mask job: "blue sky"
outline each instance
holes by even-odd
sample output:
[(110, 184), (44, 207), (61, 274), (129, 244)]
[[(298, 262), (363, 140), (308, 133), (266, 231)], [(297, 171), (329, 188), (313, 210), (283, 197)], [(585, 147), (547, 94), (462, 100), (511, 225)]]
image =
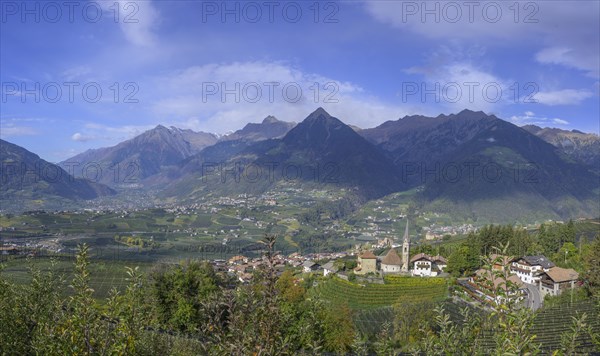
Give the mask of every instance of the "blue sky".
[(0, 1), (0, 79), (1, 83), (0, 136), (56, 163), (89, 148), (110, 146), (160, 124), (222, 134), (272, 115), (287, 121), (300, 121), (320, 105), (344, 122), (365, 128), (412, 114), (438, 115), (458, 112), (465, 108), (491, 113), (519, 125), (532, 124), (599, 133), (600, 1), (481, 2), (411, 1), (268, 2), (162, 1), (126, 1), (79, 2), (71, 8), (62, 1)]

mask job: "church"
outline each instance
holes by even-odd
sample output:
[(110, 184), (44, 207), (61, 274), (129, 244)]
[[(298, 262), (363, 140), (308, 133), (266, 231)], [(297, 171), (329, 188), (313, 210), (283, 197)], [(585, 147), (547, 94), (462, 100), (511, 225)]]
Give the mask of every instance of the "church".
[(370, 273), (394, 274), (407, 273), (409, 272), (410, 255), (410, 245), (409, 226), (407, 222), (403, 239), (401, 257), (398, 253), (395, 248), (391, 248), (383, 258), (375, 256), (372, 251), (366, 251), (358, 256), (358, 264), (354, 271), (355, 274), (362, 275)]

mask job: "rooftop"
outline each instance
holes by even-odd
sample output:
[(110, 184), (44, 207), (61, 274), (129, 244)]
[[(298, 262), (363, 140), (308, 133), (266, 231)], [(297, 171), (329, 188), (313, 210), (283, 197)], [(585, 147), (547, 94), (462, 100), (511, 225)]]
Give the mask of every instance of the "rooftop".
[(373, 253), (372, 251), (365, 251), (364, 253), (360, 255), (360, 258), (363, 259), (376, 259), (376, 257)]
[(579, 275), (575, 270), (571, 269), (566, 269), (559, 267), (553, 267), (548, 271), (546, 273), (550, 279), (551, 278), (554, 282), (558, 283), (563, 282), (570, 281), (578, 279)]
[(543, 255), (538, 255), (534, 256), (525, 256), (520, 259), (524, 261), (531, 266), (536, 266), (538, 265), (545, 269), (551, 268), (555, 266), (553, 262)]
[(395, 249), (391, 248), (383, 259), (381, 263), (387, 265), (402, 265), (402, 260)]

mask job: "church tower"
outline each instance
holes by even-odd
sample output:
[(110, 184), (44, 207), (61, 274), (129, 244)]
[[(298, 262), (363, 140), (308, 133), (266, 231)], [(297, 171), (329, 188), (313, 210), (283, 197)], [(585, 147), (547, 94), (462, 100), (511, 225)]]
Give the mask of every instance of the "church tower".
[(403, 262), (401, 271), (404, 272), (408, 272), (409, 270), (410, 256), (410, 240), (409, 231), (408, 218), (403, 239), (402, 252), (402, 262)]

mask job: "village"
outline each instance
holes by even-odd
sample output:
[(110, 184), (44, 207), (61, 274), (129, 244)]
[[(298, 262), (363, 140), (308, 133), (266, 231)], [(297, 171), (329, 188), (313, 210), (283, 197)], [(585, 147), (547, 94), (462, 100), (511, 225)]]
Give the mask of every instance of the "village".
[[(405, 230), (402, 239), (395, 239), (396, 233), (392, 230), (383, 230), (378, 224), (386, 224), (367, 215), (366, 226), (350, 235), (345, 231), (345, 239), (353, 240), (353, 247), (336, 251), (277, 253), (272, 262), (278, 274), (290, 268), (299, 273), (336, 277), (348, 281), (363, 281), (369, 283), (384, 283), (384, 277), (391, 275), (418, 278), (436, 277), (449, 279), (448, 266), (448, 256), (419, 252), (413, 253), (414, 245), (433, 239), (439, 240), (443, 234), (452, 236), (475, 230), (472, 225), (449, 227), (432, 224), (416, 236), (409, 236), (409, 223), (404, 224)], [(576, 271), (559, 267), (544, 256), (521, 256), (515, 259), (502, 256), (492, 256), (503, 261), (493, 264), (496, 271), (509, 271), (505, 276), (525, 297), (528, 306), (535, 309), (540, 307), (546, 295), (558, 295), (577, 286), (578, 275)], [(201, 202), (189, 205), (179, 205), (162, 208), (165, 214), (175, 220), (181, 220), (201, 214), (216, 216), (224, 212), (231, 213), (239, 210), (230, 207), (261, 207), (276, 208), (283, 197), (281, 193), (252, 197), (242, 195), (236, 198), (222, 198), (209, 202)], [(59, 254), (76, 252), (74, 247), (65, 247), (65, 243), (78, 237), (58, 233), (0, 240), (0, 257), (15, 255), (35, 256), (42, 251)], [(259, 232), (269, 225), (268, 221), (239, 213), (234, 218), (239, 220), (239, 225), (230, 224), (219, 227), (172, 227), (165, 233), (192, 238), (209, 235), (213, 239), (219, 239), (224, 248), (232, 241), (248, 238), (246, 225), (252, 226)], [(254, 277), (254, 272), (266, 264), (265, 258), (239, 251), (233, 256), (213, 256), (208, 258), (217, 271), (229, 274), (243, 283), (250, 283)], [(457, 278), (457, 283), (461, 288), (461, 295), (468, 301), (480, 303), (499, 302), (493, 291), (504, 283), (503, 279), (489, 274), (485, 269), (479, 269), (471, 277)], [(109, 212), (100, 210), (82, 211), (84, 224), (91, 224)], [(133, 219), (145, 210), (119, 210), (110, 212), (117, 219)], [(280, 221), (289, 226), (298, 226), (298, 221), (294, 218), (281, 217)], [(134, 253), (143, 253), (144, 249), (133, 246), (122, 246), (122, 250)], [(64, 211), (45, 213), (49, 221), (68, 213)], [(22, 227), (16, 226), (0, 227), (0, 232), (14, 232)], [(330, 225), (325, 228), (343, 231), (341, 226)], [(262, 212), (277, 216), (277, 211), (267, 210)], [(400, 214), (396, 219), (407, 220), (406, 215)], [(44, 232), (45, 226), (39, 225), (39, 229)], [(33, 216), (42, 212), (30, 212)], [(384, 210), (378, 205), (377, 210)], [(489, 287), (490, 281), (494, 288)]]

